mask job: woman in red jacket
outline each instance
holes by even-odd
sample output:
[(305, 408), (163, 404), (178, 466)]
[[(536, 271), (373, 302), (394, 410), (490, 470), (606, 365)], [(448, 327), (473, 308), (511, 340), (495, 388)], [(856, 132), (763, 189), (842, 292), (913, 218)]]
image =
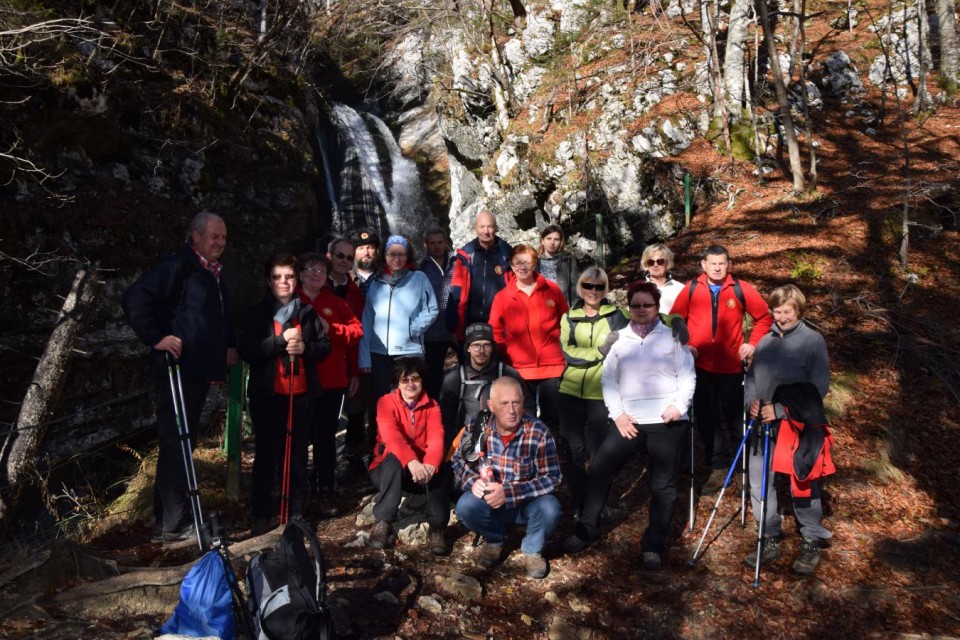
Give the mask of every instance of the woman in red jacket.
[(522, 244), (513, 248), (509, 262), (516, 277), (497, 293), (492, 304), (489, 321), (494, 330), (494, 338), (504, 362), (515, 368), (530, 388), (531, 394), (538, 398), (541, 419), (556, 434), (558, 427), (559, 382), (565, 367), (565, 359), (560, 343), (560, 320), (569, 309), (566, 298), (558, 286), (537, 272), (538, 254), (532, 247)]
[(327, 358), (316, 364), (323, 395), (319, 400), (311, 435), (313, 447), (313, 469), (312, 484), (317, 493), (317, 506), (321, 515), (336, 515), (334, 487), (336, 460), (336, 435), (350, 376), (359, 376), (356, 351), (362, 332), (362, 325), (345, 301), (335, 294), (329, 284), (328, 275), (331, 269), (331, 260), (320, 253), (306, 253), (299, 258), (302, 269), (298, 293), (302, 302), (312, 306), (331, 343), (331, 352)]
[(373, 511), (376, 522), (369, 536), (368, 545), (380, 550), (387, 546), (400, 504), (402, 491), (425, 491), (427, 499), (425, 518), (430, 528), (428, 543), (430, 552), (435, 555), (444, 555), (450, 552), (445, 537), (445, 530), (449, 520), (450, 506), (447, 490), (449, 467), (444, 461), (444, 429), (438, 404), (424, 392), (423, 386), (427, 371), (425, 361), (417, 357), (403, 357), (396, 359), (394, 367), (394, 390), (382, 396), (377, 403), (377, 437), (373, 459), (369, 468), (371, 481), (379, 491)]

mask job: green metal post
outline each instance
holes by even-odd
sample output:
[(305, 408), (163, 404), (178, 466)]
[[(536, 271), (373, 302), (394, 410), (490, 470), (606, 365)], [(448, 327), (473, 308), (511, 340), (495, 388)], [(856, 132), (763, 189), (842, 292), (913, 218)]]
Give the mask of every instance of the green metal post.
[(690, 174), (686, 173), (684, 177), (684, 193), (685, 215), (685, 228), (690, 226), (691, 212), (691, 181)]
[(244, 369), (243, 364), (239, 363), (229, 368), (228, 397), (226, 423), (224, 441), (224, 449), (227, 459), (226, 491), (229, 498), (234, 499), (239, 499), (242, 441), (243, 437), (241, 432), (243, 419)]

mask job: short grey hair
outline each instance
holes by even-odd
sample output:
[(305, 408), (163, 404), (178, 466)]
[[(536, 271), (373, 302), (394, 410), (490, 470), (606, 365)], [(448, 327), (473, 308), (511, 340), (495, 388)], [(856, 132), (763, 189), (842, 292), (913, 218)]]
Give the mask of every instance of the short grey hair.
[(196, 214), (191, 221), (188, 228), (187, 239), (189, 243), (192, 239), (192, 234), (195, 232), (199, 234), (203, 234), (208, 223), (212, 221), (217, 221), (224, 222), (222, 217), (214, 213), (207, 211), (203, 211)]

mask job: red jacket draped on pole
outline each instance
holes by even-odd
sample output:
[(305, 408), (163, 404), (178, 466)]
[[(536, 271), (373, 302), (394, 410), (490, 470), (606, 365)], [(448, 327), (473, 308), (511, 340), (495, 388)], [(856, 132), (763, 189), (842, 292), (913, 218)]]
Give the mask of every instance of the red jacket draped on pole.
[(537, 274), (537, 280), (533, 291), (530, 296), (519, 290), (516, 279), (512, 279), (494, 298), (489, 320), (494, 330), (494, 339), (505, 363), (514, 367), (525, 380), (536, 380), (562, 376), (565, 365), (565, 358), (560, 343), (560, 320), (569, 309), (565, 296), (556, 284)]
[(317, 371), (321, 386), (325, 389), (345, 389), (348, 385), (348, 376), (359, 376), (357, 347), (363, 332), (361, 322), (344, 300), (336, 295), (329, 286), (324, 286), (312, 301), (301, 288), (298, 292), (302, 302), (313, 307), (318, 317), (330, 324), (327, 332), (331, 345), (331, 351), (327, 358), (317, 363)]
[(713, 373), (742, 373), (742, 365), (738, 352), (743, 342), (743, 314), (748, 313), (753, 319), (754, 323), (749, 342), (755, 347), (761, 338), (769, 331), (773, 321), (765, 301), (753, 286), (739, 279), (746, 306), (746, 310), (735, 295), (733, 278), (729, 273), (721, 286), (715, 315), (707, 274), (701, 274), (696, 280), (697, 284), (691, 297), (689, 291), (691, 283), (687, 284), (679, 294), (671, 310), (671, 314), (679, 314), (686, 321), (690, 335), (688, 346), (696, 348), (698, 352), (695, 362), (697, 368)]
[(399, 390), (394, 390), (380, 398), (377, 404), (377, 438), (374, 450), (374, 457), (369, 467), (370, 471), (380, 464), (386, 456), (392, 453), (399, 461), (404, 468), (415, 459), (439, 469), (444, 459), (444, 431), (440, 409), (436, 402), (425, 393), (421, 393), (412, 411), (403, 399)]

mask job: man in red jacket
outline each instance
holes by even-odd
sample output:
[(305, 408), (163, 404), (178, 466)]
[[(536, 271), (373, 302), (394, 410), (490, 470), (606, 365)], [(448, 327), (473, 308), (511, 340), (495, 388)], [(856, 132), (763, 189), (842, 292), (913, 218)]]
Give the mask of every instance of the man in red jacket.
[[(702, 253), (701, 266), (704, 273), (686, 285), (679, 294), (671, 310), (671, 314), (679, 314), (687, 323), (690, 334), (689, 347), (695, 358), (696, 372), (696, 388), (693, 401), (696, 423), (703, 440), (706, 464), (713, 471), (701, 490), (703, 494), (713, 494), (721, 488), (728, 468), (733, 460), (721, 427), (721, 410), (735, 444), (740, 439), (743, 421), (744, 398), (743, 387), (744, 363), (750, 360), (759, 341), (770, 329), (772, 322), (766, 303), (754, 287), (729, 273), (731, 263), (727, 249), (719, 245), (711, 245)], [(752, 317), (754, 325), (748, 341), (744, 340), (743, 321), (745, 313)]]

